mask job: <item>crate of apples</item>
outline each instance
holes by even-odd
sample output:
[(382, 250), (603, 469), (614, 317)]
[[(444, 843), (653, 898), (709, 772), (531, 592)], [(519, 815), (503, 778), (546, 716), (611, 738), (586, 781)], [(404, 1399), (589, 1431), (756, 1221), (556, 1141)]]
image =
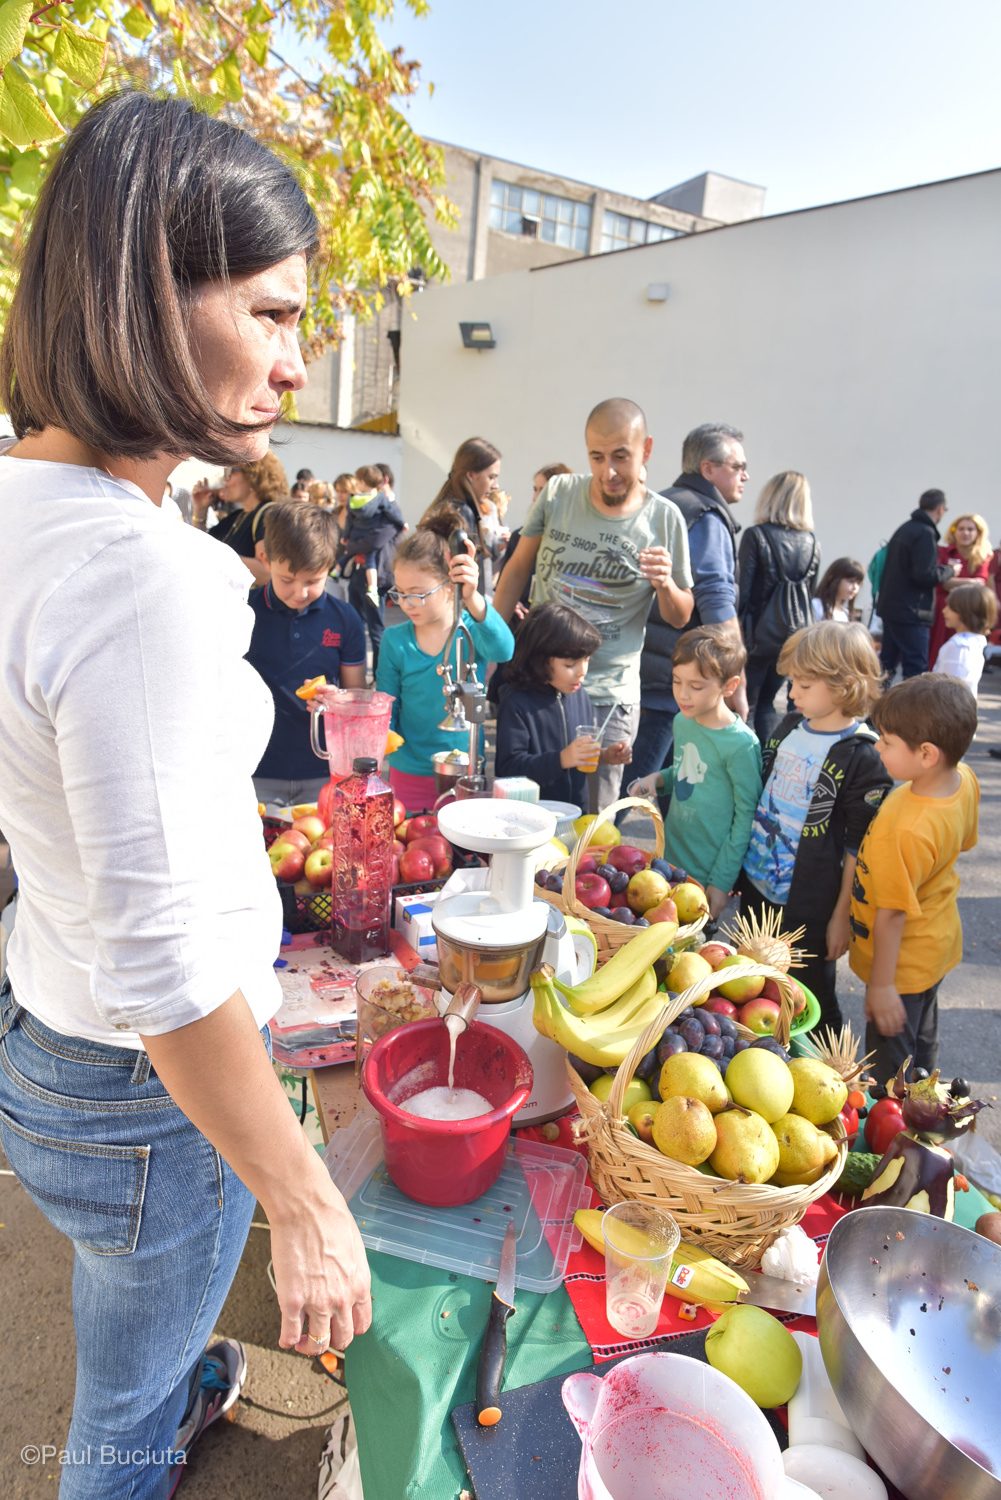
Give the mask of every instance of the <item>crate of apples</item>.
[(439, 831), (436, 816), (432, 813), (408, 817), (404, 805), (399, 799), (394, 799), (393, 884), (422, 884), (447, 878), (453, 872), (453, 852), (450, 844)]
[[(273, 873), (279, 882), (293, 886), (297, 893), (304, 895), (331, 887), (333, 834), (314, 804), (294, 807), (291, 826), (280, 831), (267, 850)], [(430, 814), (408, 818), (402, 801), (394, 798), (394, 836), (392, 870), (392, 885), (422, 883), (444, 879), (453, 872), (452, 847), (439, 832), (436, 817)]]

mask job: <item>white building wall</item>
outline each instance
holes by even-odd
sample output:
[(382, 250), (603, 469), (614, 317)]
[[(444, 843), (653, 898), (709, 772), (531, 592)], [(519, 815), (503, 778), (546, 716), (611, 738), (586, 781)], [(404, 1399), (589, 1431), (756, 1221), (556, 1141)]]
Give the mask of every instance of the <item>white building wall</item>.
[[(405, 333), (400, 411), (409, 517), (437, 491), (458, 442), (476, 433), (496, 443), (504, 455), (501, 483), (513, 494), (512, 518), (523, 519), (535, 468), (557, 460), (585, 470), (583, 420), (594, 403), (610, 395), (630, 396), (646, 409), (655, 445), (648, 472), (652, 487), (665, 488), (678, 474), (682, 437), (706, 419), (728, 421), (744, 430), (751, 475), (738, 518), (747, 525), (762, 483), (780, 469), (801, 469), (810, 478), (824, 559), (847, 553), (866, 561), (930, 486), (944, 487), (954, 514), (961, 508), (984, 512), (997, 540), (1001, 530), (1001, 490), (994, 469), (1001, 360), (1001, 171), (898, 193), (744, 224), (552, 268), (426, 291)], [(481, 353), (461, 348), (459, 320), (490, 321), (498, 347)], [(667, 302), (647, 301), (650, 283), (668, 283)]]
[[(305, 422), (283, 423), (277, 425), (274, 432), (273, 450), (285, 468), (291, 485), (299, 468), (311, 468), (318, 479), (330, 482), (341, 472), (353, 472), (361, 465), (379, 462), (386, 463), (393, 469), (399, 491), (403, 489), (401, 474), (403, 453), (402, 439), (397, 435), (338, 428)], [(189, 459), (180, 464), (171, 476), (173, 485), (190, 487), (204, 474), (214, 481), (223, 471), (213, 469), (196, 459)]]

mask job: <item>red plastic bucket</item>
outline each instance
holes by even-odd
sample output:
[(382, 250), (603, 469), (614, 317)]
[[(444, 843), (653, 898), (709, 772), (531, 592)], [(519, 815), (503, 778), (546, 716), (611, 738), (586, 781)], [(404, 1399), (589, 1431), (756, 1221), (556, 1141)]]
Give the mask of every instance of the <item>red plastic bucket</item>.
[(430, 1019), (401, 1026), (383, 1036), (367, 1055), (362, 1074), (362, 1088), (379, 1115), (387, 1170), (394, 1184), (409, 1197), (430, 1206), (453, 1206), (469, 1202), (484, 1193), (502, 1172), (512, 1118), (531, 1096), (532, 1068), (525, 1051), (506, 1034), (482, 1022), (473, 1022), (457, 1040), (454, 1086), (474, 1090), (495, 1106), (489, 1114), (458, 1121), (431, 1120), (405, 1112), (399, 1105), (420, 1091), (448, 1083), (449, 1035), (442, 1020)]

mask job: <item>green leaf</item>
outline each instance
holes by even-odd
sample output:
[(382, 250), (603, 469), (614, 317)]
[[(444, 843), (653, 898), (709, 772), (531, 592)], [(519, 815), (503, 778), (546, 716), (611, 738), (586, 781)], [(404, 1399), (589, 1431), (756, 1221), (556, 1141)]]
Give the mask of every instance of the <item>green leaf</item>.
[(230, 53), (220, 62), (210, 75), (211, 80), (223, 97), (230, 102), (239, 102), (243, 96), (243, 86), (239, 65), (234, 54)]
[(157, 17), (164, 20), (169, 18), (173, 9), (173, 0), (150, 0), (152, 10)]
[(93, 88), (100, 80), (104, 72), (108, 50), (106, 42), (79, 28), (63, 22), (58, 31), (53, 59), (56, 65), (74, 82), (86, 89)]
[(33, 6), (30, 0), (7, 0), (0, 8), (0, 69), (5, 68), (22, 50), (28, 25), (33, 12)]
[(13, 159), (9, 176), (11, 185), (20, 192), (34, 195), (40, 186), (42, 175), (42, 159), (39, 151), (22, 151)]
[(125, 13), (122, 21), (122, 25), (127, 34), (138, 40), (144, 40), (154, 28), (154, 24), (145, 10), (138, 6), (134, 6)]
[(264, 26), (274, 18), (274, 13), (260, 0), (256, 0), (255, 4), (246, 12), (244, 19), (247, 25), (255, 28)]
[(38, 95), (14, 65), (8, 65), (0, 82), (0, 134), (14, 145), (22, 148), (57, 139), (65, 133), (63, 127), (47, 103)]
[(269, 49), (269, 35), (265, 32), (250, 32), (245, 39), (245, 48), (250, 57), (262, 68), (266, 65)]

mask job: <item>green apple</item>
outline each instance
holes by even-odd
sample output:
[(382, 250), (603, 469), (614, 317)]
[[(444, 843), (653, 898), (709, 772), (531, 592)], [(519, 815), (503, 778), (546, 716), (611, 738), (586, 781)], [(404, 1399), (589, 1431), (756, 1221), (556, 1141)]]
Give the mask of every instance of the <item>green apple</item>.
[(790, 1332), (770, 1313), (753, 1305), (737, 1304), (729, 1307), (708, 1330), (705, 1343), (706, 1357), (711, 1365), (734, 1381), (761, 1408), (773, 1408), (787, 1403), (796, 1392), (802, 1376), (802, 1353)]

